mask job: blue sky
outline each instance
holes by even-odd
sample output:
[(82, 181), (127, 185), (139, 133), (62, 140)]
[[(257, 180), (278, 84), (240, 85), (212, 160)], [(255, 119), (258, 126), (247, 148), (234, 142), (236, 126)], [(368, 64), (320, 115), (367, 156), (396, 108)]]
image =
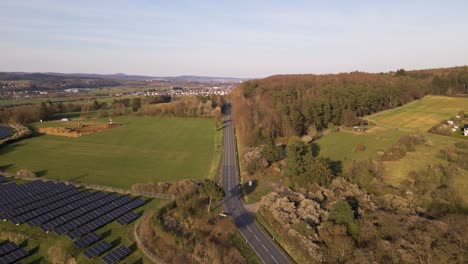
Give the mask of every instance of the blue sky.
[(468, 1), (241, 1), (56, 1), (44, 0), (40, 1), (0, 0), (0, 71), (112, 73), (142, 74), (160, 76), (172, 76), (186, 74), (213, 76), (260, 77), (283, 73), (332, 73), (358, 70), (374, 72), (394, 70), (398, 68), (410, 69), (443, 67), (468, 64)]

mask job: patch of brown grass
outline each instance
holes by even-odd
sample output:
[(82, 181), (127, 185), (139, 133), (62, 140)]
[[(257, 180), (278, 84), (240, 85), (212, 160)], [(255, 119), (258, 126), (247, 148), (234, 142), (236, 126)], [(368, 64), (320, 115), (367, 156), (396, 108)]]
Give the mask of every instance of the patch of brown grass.
[(39, 132), (44, 134), (61, 136), (70, 137), (78, 137), (91, 134), (105, 130), (115, 128), (121, 126), (117, 124), (106, 124), (102, 125), (96, 124), (77, 124), (76, 126), (58, 127), (42, 127), (38, 129)]

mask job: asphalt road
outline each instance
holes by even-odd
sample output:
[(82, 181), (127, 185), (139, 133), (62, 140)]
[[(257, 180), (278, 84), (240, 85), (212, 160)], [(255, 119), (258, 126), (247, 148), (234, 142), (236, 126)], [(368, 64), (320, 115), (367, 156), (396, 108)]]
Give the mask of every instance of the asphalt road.
[(263, 232), (257, 225), (254, 220), (254, 215), (247, 211), (244, 206), (241, 192), (239, 188), (238, 171), (236, 153), (235, 136), (229, 106), (225, 116), (224, 127), (224, 151), (223, 155), (221, 176), (222, 182), (222, 186), (225, 192), (226, 196), (223, 204), (225, 213), (232, 219), (243, 236), (251, 246), (262, 261), (267, 264), (282, 264), (291, 263), (287, 257), (283, 253), (275, 244), (270, 237)]

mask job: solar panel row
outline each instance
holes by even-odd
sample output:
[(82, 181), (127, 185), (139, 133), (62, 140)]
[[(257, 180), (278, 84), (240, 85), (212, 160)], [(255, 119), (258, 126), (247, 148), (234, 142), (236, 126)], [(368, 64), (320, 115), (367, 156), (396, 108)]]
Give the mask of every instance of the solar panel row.
[[(44, 219), (45, 216), (56, 209), (65, 207), (72, 203), (80, 200), (91, 195), (93, 193), (85, 191), (81, 191), (64, 199), (58, 201), (26, 213), (17, 217), (20, 218), (19, 223), (23, 223), (27, 221), (28, 225), (33, 226), (38, 224), (39, 219)], [(12, 219), (12, 222), (17, 221), (14, 219)]]
[(101, 227), (113, 221), (124, 214), (134, 209), (139, 207), (144, 204), (144, 200), (138, 198), (110, 212), (99, 217), (85, 225), (81, 227), (76, 229), (66, 235), (71, 239), (74, 239), (80, 236), (96, 230)]
[[(32, 227), (37, 225), (42, 224), (57, 218), (66, 214), (81, 207), (83, 207), (87, 205), (103, 198), (107, 195), (101, 192), (96, 192), (98, 193), (93, 193), (89, 196), (83, 199), (79, 200), (60, 208), (51, 211), (37, 218), (28, 221), (28, 225)], [(47, 227), (41, 226), (44, 231), (51, 231)], [(52, 225), (52, 222), (49, 223)]]
[[(66, 185), (62, 183), (44, 182), (39, 180), (22, 184), (10, 183), (0, 184), (0, 219), (8, 219), (15, 224), (27, 223), (30, 227), (39, 225), (43, 231), (54, 231), (58, 234), (65, 234), (72, 239), (83, 237), (74, 242), (76, 247), (81, 248), (89, 246), (102, 239), (102, 235), (92, 232), (115, 220), (122, 225), (129, 223), (140, 216), (131, 211), (146, 203), (141, 198), (133, 199), (129, 196), (120, 196), (114, 193), (110, 194), (99, 192), (82, 191), (71, 185)], [(18, 247), (12, 242), (0, 244), (0, 264), (7, 263), (16, 263), (30, 253)], [(93, 258), (100, 255), (113, 247), (107, 242), (102, 240), (84, 252), (86, 257)], [(123, 246), (106, 256), (104, 262), (109, 263), (114, 263), (129, 254), (123, 254), (129, 250)]]
[(36, 200), (37, 196), (45, 192), (55, 191), (60, 190), (68, 186), (62, 183), (58, 183), (38, 181), (34, 181), (19, 185), (15, 183), (5, 184), (0, 185), (0, 198), (2, 198), (0, 204), (0, 210), (11, 209), (10, 206), (19, 204), (23, 205), (27, 204)]
[(0, 264), (8, 264), (15, 263), (29, 255), (29, 252), (22, 248), (19, 248), (6, 254), (0, 257)]
[(123, 204), (129, 202), (127, 201), (132, 199), (128, 196), (123, 196), (111, 202), (103, 204), (103, 206), (96, 208), (83, 215), (80, 216), (53, 230), (58, 234), (63, 234), (68, 232), (85, 224), (106, 213)]
[(10, 252), (19, 248), (17, 245), (11, 242), (7, 242), (0, 245), (0, 256), (2, 256)]
[(71, 211), (66, 214), (59, 217), (48, 222), (41, 226), (41, 230), (48, 231), (54, 230), (58, 227), (81, 216), (114, 200), (120, 197), (115, 194), (109, 194), (102, 198), (94, 201), (76, 209), (76, 210)]
[(122, 245), (123, 246), (121, 246), (102, 258), (103, 261), (107, 264), (111, 264), (116, 263), (127, 256), (131, 253), (131, 250), (126, 247)]
[(27, 205), (10, 211), (10, 215), (15, 215), (10, 219), (12, 223), (17, 224), (23, 223), (33, 217), (38, 216), (46, 212), (50, 207), (50, 205), (56, 202), (80, 193), (80, 191), (76, 189), (71, 189), (64, 192), (55, 195)]
[(74, 242), (74, 243), (77, 248), (82, 248), (91, 245), (96, 242), (100, 240), (102, 237), (101, 235), (94, 233), (96, 232), (91, 232), (82, 238)]
[[(51, 190), (56, 188), (61, 188), (62, 184), (58, 184), (54, 187), (54, 183), (51, 182), (33, 181), (24, 184), (18, 185), (15, 183), (8, 184), (4, 184), (0, 185), (0, 212), (4, 212), (14, 207), (21, 206), (33, 202), (37, 200), (37, 196), (43, 193)], [(2, 216), (2, 219), (6, 219), (6, 218)]]
[(112, 246), (109, 242), (105, 241), (100, 241), (100, 242), (88, 249), (83, 252), (84, 255), (89, 259), (91, 259), (95, 257), (100, 255), (111, 248)]
[(128, 224), (137, 219), (140, 215), (135, 213), (131, 211), (116, 220), (117, 223), (121, 225), (125, 225)]

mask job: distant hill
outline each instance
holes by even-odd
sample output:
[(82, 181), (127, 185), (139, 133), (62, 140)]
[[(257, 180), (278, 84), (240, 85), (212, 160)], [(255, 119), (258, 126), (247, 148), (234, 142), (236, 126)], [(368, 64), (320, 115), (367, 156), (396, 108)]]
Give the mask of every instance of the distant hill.
[(109, 74), (102, 74), (74, 73), (66, 73), (44, 72), (37, 73), (21, 72), (0, 72), (0, 80), (46, 80), (48, 81), (64, 79), (103, 79), (126, 80), (156, 80), (169, 81), (192, 82), (238, 82), (249, 79), (245, 78), (217, 77), (198, 76), (188, 75), (184, 75), (173, 77), (163, 77), (140, 75), (128, 75), (123, 73)]

